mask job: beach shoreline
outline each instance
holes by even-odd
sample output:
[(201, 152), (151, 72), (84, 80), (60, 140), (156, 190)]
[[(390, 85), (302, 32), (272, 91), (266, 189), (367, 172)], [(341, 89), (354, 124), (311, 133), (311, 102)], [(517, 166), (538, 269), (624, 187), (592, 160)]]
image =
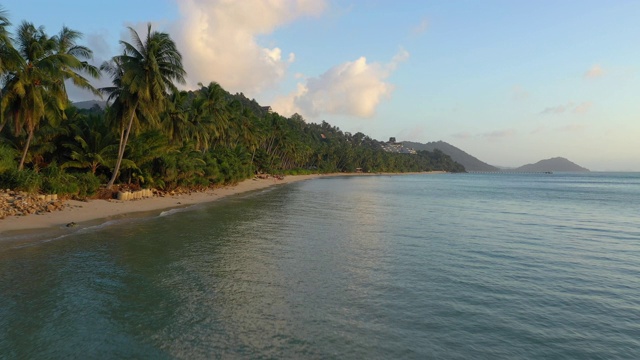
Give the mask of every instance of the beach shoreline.
[(68, 231), (72, 231), (74, 226), (84, 227), (88, 224), (105, 223), (115, 218), (134, 217), (138, 214), (155, 212), (160, 213), (166, 210), (213, 202), (229, 196), (263, 189), (275, 186), (324, 177), (347, 176), (413, 175), (418, 174), (440, 174), (445, 172), (413, 172), (411, 173), (344, 173), (301, 175), (292, 175), (279, 179), (271, 177), (266, 179), (254, 178), (245, 180), (237, 184), (214, 189), (210, 189), (200, 192), (192, 192), (188, 194), (158, 196), (137, 200), (124, 201), (116, 200), (91, 200), (87, 201), (67, 200), (64, 209), (40, 215), (36, 214), (24, 216), (13, 216), (0, 220), (0, 241), (5, 238), (24, 237), (29, 234), (40, 235), (58, 233), (64, 230), (68, 224), (74, 224)]

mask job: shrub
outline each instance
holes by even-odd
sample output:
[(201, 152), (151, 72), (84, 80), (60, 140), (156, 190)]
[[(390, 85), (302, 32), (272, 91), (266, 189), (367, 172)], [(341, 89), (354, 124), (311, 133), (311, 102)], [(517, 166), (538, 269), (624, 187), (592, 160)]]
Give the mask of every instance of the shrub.
[(7, 172), (5, 171), (13, 170), (17, 169), (17, 164), (16, 160), (17, 152), (13, 149), (5, 145), (0, 144), (0, 173)]
[(91, 173), (83, 173), (74, 175), (77, 183), (78, 189), (77, 196), (82, 199), (87, 197), (91, 197), (95, 195), (99, 189), (101, 184), (101, 179)]
[(29, 192), (33, 193), (38, 192), (41, 188), (43, 180), (41, 175), (33, 170), (27, 169), (20, 171), (16, 169), (11, 169), (0, 174), (0, 188), (10, 189)]
[(42, 171), (43, 180), (41, 190), (46, 193), (65, 195), (73, 195), (78, 193), (79, 189), (76, 178), (72, 175), (68, 174), (54, 162)]

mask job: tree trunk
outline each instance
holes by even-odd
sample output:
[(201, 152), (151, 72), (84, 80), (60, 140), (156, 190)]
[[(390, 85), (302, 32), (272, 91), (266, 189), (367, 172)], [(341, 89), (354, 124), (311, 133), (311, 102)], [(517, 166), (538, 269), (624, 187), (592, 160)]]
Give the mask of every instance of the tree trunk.
[[(0, 112), (0, 132), (1, 132), (5, 125), (7, 120), (5, 120), (4, 112)], [(0, 99), (2, 99), (2, 91), (0, 88)]]
[(119, 147), (119, 151), (117, 160), (111, 179), (107, 185), (107, 189), (111, 189), (118, 175), (119, 169), (120, 168), (126, 146), (131, 129), (137, 106), (137, 102), (133, 108), (127, 128), (125, 133), (121, 135), (121, 143)]
[(24, 164), (29, 147), (34, 134), (34, 130), (30, 129), (28, 138), (23, 151), (20, 163), (18, 169), (20, 171), (22, 171), (24, 167)]

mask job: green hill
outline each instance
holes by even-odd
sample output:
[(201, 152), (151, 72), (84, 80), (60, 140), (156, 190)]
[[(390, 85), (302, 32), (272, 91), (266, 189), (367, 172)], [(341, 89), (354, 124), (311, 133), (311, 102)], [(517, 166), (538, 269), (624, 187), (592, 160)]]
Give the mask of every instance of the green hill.
[(534, 164), (528, 164), (515, 169), (515, 171), (528, 172), (588, 172), (589, 170), (574, 163), (565, 158), (559, 157), (554, 158), (542, 160)]
[(487, 172), (500, 171), (497, 167), (488, 164), (482, 161), (458, 148), (443, 141), (429, 142), (425, 144), (407, 141), (403, 141), (404, 146), (418, 150), (434, 151), (432, 150), (437, 149), (450, 156), (452, 160), (464, 166), (467, 171), (489, 171)]

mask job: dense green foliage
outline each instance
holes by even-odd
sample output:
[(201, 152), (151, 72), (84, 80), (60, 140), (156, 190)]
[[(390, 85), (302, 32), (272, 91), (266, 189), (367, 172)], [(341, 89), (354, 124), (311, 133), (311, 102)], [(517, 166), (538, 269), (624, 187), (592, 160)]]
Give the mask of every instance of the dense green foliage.
[(6, 28), (9, 23), (5, 13), (0, 11), (0, 67), (2, 86), (0, 97), (0, 187), (75, 195), (82, 197), (94, 195), (102, 183), (113, 182), (130, 186), (169, 189), (177, 187), (201, 187), (238, 182), (257, 173), (290, 174), (345, 172), (397, 172), (442, 170), (456, 172), (465, 170), (440, 151), (421, 151), (414, 155), (385, 152), (380, 143), (361, 133), (351, 134), (325, 123), (309, 123), (296, 114), (288, 118), (275, 113), (240, 94), (231, 95), (214, 81), (194, 91), (178, 91), (173, 82), (182, 82), (185, 75), (177, 48), (167, 34), (150, 31), (142, 38), (131, 28), (132, 43), (122, 42), (124, 52), (101, 66), (101, 72), (111, 77), (113, 86), (101, 90), (110, 99), (108, 108), (77, 109), (69, 102), (65, 87), (65, 81), (94, 91), (84, 76), (98, 77), (100, 72), (86, 62), (91, 56), (91, 50), (74, 44), (81, 34), (65, 28), (57, 35), (50, 37), (42, 29), (25, 22), (18, 29), (16, 40), (12, 42)]

